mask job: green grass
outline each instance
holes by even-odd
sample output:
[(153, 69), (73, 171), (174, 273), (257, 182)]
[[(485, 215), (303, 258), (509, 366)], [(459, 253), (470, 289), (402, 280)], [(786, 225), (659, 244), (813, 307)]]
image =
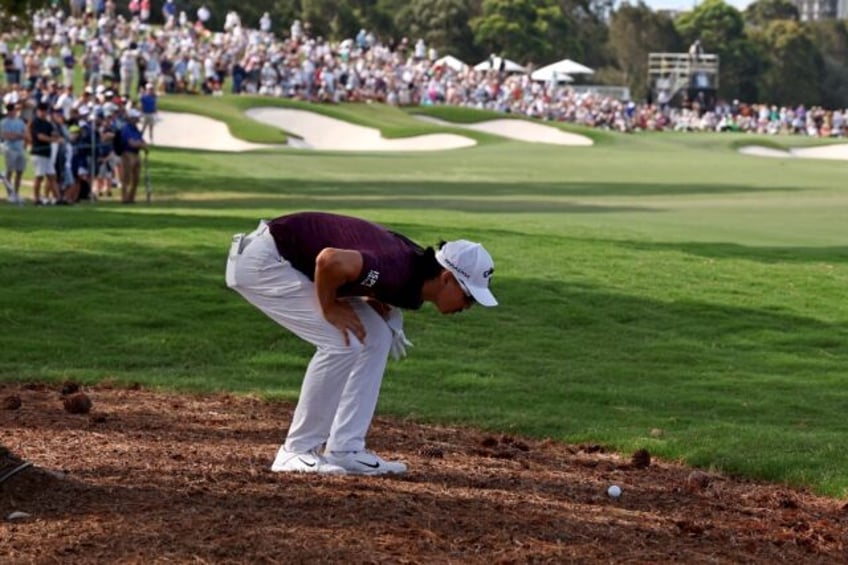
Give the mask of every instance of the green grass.
[[(157, 202), (125, 208), (108, 202), (65, 209), (0, 207), (0, 316), (3, 332), (0, 380), (11, 381), (80, 379), (90, 384), (104, 379), (184, 390), (230, 390), (296, 399), (310, 348), (273, 324), (223, 285), (224, 260), (231, 233), (251, 229), (258, 219), (307, 208), (354, 214), (384, 223), (426, 244), (457, 236), (483, 241), (497, 260), (494, 290), (502, 306), (444, 318), (429, 307), (407, 315), (407, 333), (415, 345), (406, 361), (389, 364), (378, 411), (424, 422), (460, 424), (569, 441), (593, 441), (626, 451), (645, 446), (655, 455), (744, 476), (802, 485), (833, 496), (848, 495), (848, 368), (848, 255), (846, 162), (760, 159), (735, 153), (736, 136), (668, 134), (608, 137), (613, 141), (588, 148), (566, 148), (498, 140), (460, 151), (408, 154), (324, 154), (290, 150), (229, 155), (203, 152), (153, 151), (151, 158)], [(384, 131), (404, 127), (399, 111), (378, 107), (332, 107), (378, 125), (385, 110)], [(244, 103), (223, 97), (201, 106), (226, 118)]]

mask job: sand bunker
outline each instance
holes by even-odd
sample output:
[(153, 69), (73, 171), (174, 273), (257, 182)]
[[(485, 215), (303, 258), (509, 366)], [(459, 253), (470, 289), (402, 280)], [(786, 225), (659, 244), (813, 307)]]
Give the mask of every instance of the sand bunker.
[(594, 142), (589, 138), (582, 135), (566, 132), (551, 126), (518, 119), (499, 119), (469, 124), (462, 124), (440, 120), (432, 117), (420, 115), (416, 118), (426, 122), (444, 126), (459, 127), (526, 142), (573, 146), (591, 146)]
[(841, 160), (848, 160), (848, 144), (837, 144), (816, 147), (796, 148), (785, 150), (775, 149), (762, 146), (752, 145), (746, 146), (739, 149), (739, 153), (761, 157), (780, 158), (801, 158), (818, 159)]
[[(429, 151), (448, 150), (474, 146), (477, 141), (461, 135), (442, 133), (394, 139), (383, 138), (379, 130), (354, 124), (308, 111), (267, 107), (248, 110), (245, 115), (255, 120), (281, 129), (291, 134), (288, 145), (297, 148), (336, 151)], [(159, 112), (154, 135), (154, 144), (158, 146), (215, 151), (235, 152), (282, 147), (277, 145), (251, 143), (234, 138), (224, 122), (196, 114), (169, 112)], [(515, 119), (501, 119), (472, 124), (458, 124), (418, 115), (422, 121), (450, 127), (460, 127), (527, 142), (575, 146), (588, 146), (593, 144), (591, 138), (562, 131), (553, 127)]]
[(738, 150), (740, 154), (762, 157), (779, 158), (791, 158), (794, 156), (787, 151), (763, 146), (750, 145), (742, 147)]
[(406, 138), (390, 139), (383, 138), (379, 130), (372, 128), (356, 125), (309, 111), (275, 108), (254, 108), (245, 113), (252, 119), (284, 130), (301, 138), (289, 140), (292, 147), (337, 151), (426, 151), (445, 150), (469, 147), (476, 144), (476, 140), (453, 134), (433, 134)]
[(157, 122), (154, 128), (154, 145), (158, 146), (215, 151), (237, 152), (278, 147), (273, 145), (250, 143), (233, 137), (228, 127), (224, 122), (196, 114), (167, 112), (159, 112)]

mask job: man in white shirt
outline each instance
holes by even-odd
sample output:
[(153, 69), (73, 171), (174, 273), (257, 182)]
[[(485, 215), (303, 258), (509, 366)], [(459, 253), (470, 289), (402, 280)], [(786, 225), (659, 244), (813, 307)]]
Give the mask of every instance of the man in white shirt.
[(271, 28), (271, 19), (269, 14), (270, 13), (266, 11), (260, 19), (260, 30), (265, 33), (270, 32)]
[(73, 86), (65, 86), (54, 104), (54, 108), (61, 109), (63, 116), (65, 120), (70, 120), (71, 116), (71, 111), (75, 104), (75, 99), (73, 93)]
[(200, 21), (205, 28), (208, 22), (211, 17), (211, 12), (205, 3), (198, 8), (197, 13), (198, 21)]

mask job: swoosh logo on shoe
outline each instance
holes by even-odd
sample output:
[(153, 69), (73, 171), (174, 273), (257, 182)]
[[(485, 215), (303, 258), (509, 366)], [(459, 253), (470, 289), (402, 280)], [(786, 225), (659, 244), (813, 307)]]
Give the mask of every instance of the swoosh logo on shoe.
[(376, 462), (372, 464), (364, 462), (360, 460), (356, 460), (358, 464), (359, 463), (365, 466), (370, 468), (375, 469), (379, 468), (380, 464), (379, 462)]
[(299, 457), (298, 460), (305, 465), (309, 467), (315, 467), (316, 463), (313, 462), (311, 463)]

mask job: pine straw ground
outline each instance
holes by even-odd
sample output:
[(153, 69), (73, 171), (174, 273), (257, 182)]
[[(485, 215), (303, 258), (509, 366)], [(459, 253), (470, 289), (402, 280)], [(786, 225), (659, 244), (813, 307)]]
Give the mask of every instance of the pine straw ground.
[[(0, 558), (1, 562), (136, 563), (167, 562), (233, 563), (364, 562), (429, 563), (555, 562), (818, 563), (848, 562), (848, 504), (780, 486), (732, 479), (725, 476), (696, 474), (681, 465), (610, 453), (594, 445), (576, 446), (377, 418), (370, 437), (372, 447), (384, 455), (407, 460), (411, 472), (400, 478), (290, 476), (270, 473), (269, 466), (293, 407), (248, 396), (218, 395), (192, 396), (101, 386), (84, 390), (94, 402), (90, 413), (77, 415), (66, 412), (57, 385), (0, 385), (0, 402), (16, 394), (21, 407), (0, 409), (0, 443), (12, 451), (2, 456), (0, 475), (19, 459), (36, 464), (0, 484)], [(605, 495), (608, 485), (620, 484), (624, 494), (616, 501)], [(13, 511), (28, 513), (28, 517), (9, 519)]]

